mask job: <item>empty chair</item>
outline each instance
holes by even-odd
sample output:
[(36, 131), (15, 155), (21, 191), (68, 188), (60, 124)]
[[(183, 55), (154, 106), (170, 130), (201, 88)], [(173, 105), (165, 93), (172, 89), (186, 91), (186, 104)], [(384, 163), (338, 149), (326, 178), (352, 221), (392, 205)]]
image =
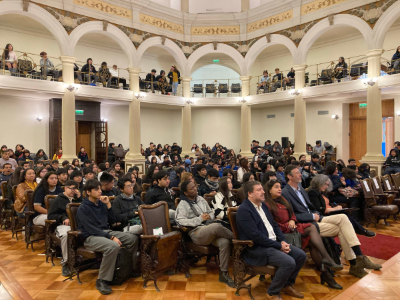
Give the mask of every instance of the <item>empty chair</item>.
[(206, 84), (206, 94), (209, 93), (214, 93), (216, 89), (215, 90), (215, 85), (213, 84)]
[(333, 82), (332, 80), (333, 72), (331, 69), (324, 69), (325, 70), (322, 70), (320, 78), (319, 76), (319, 81), (323, 84), (329, 84)]
[(220, 84), (219, 87), (219, 93), (228, 93), (229, 89), (228, 88), (228, 84)]
[(196, 93), (203, 94), (203, 85), (201, 84), (194, 84), (193, 89), (193, 93)]
[(232, 84), (231, 87), (231, 92), (234, 93), (240, 93), (241, 91), (241, 87), (240, 83), (234, 83), (236, 84)]

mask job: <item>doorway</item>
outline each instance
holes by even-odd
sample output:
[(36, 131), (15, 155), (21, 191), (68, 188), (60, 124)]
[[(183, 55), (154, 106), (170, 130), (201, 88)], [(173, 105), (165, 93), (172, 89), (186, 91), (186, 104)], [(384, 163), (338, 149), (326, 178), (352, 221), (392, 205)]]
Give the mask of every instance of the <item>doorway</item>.
[(91, 143), (92, 137), (91, 139), (92, 133), (92, 122), (88, 121), (76, 121), (76, 153), (78, 154), (80, 150), (81, 147), (84, 147), (86, 152), (88, 153), (89, 157), (93, 157), (91, 155), (92, 150), (91, 145), (92, 147)]

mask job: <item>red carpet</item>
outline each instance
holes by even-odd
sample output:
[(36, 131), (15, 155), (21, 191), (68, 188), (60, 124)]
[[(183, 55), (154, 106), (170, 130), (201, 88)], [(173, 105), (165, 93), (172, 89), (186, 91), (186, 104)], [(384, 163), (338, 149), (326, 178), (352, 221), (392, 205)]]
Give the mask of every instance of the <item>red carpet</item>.
[[(361, 235), (357, 235), (359, 240), (361, 244), (361, 249), (364, 255), (386, 260), (388, 260), (395, 255), (400, 251), (400, 237), (394, 237), (386, 235), (378, 234), (373, 238), (368, 238)], [(339, 240), (336, 236), (335, 241), (340, 244)]]

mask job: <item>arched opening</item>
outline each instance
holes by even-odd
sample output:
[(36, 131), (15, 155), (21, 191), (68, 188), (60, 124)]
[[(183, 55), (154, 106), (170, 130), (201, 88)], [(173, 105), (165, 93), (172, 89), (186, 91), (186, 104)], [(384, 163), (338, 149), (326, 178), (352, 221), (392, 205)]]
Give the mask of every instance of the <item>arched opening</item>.
[[(140, 86), (142, 91), (149, 92), (153, 92), (163, 94), (172, 94), (172, 86), (168, 74), (170, 71), (172, 66), (175, 65), (180, 73), (181, 78), (183, 75), (183, 71), (171, 53), (165, 49), (161, 47), (157, 46), (151, 46), (145, 50), (141, 57), (140, 61), (140, 65), (141, 70), (140, 75), (141, 80)], [(177, 96), (181, 96), (182, 92), (182, 85), (178, 83)], [(156, 70), (154, 77), (150, 76), (153, 69)], [(164, 71), (163, 76), (161, 71)]]
[(385, 36), (383, 44), (383, 49), (386, 51), (382, 54), (382, 58), (387, 60), (388, 62), (388, 74), (399, 74), (400, 72), (400, 62), (396, 62), (396, 60), (397, 56), (394, 57), (396, 50), (400, 45), (398, 41), (398, 37), (400, 33), (400, 16), (392, 25), (387, 32)]
[[(250, 81), (250, 94), (277, 92), (286, 89), (286, 84), (280, 78), (281, 76), (286, 77), (293, 66), (293, 56), (289, 49), (285, 45), (277, 44), (268, 47), (261, 51), (255, 60), (251, 67), (250, 73), (252, 77)], [(260, 80), (262, 79), (264, 70), (268, 71), (269, 79), (267, 79), (267, 83), (260, 85)], [(281, 73), (282, 75), (274, 76)]]
[(191, 89), (193, 97), (223, 97), (238, 96), (240, 91), (241, 82), (240, 77), (240, 69), (236, 61), (226, 54), (219, 53), (211, 54), (211, 53), (203, 56), (198, 60), (196, 62), (192, 68), (193, 72), (191, 74), (192, 79), (191, 82)]

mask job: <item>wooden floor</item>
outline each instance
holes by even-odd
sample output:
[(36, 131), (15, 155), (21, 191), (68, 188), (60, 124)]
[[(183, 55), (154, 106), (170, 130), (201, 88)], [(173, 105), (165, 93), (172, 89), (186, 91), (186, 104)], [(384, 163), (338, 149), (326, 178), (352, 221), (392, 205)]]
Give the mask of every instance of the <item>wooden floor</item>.
[[(11, 231), (0, 231), (0, 300), (19, 299), (27, 300), (32, 299), (46, 300), (55, 299), (86, 299), (95, 300), (100, 299), (121, 300), (125, 299), (144, 300), (190, 300), (213, 299), (250, 299), (245, 290), (240, 291), (240, 297), (235, 296), (235, 289), (230, 288), (218, 282), (219, 269), (212, 263), (208, 264), (203, 260), (191, 269), (192, 278), (187, 279), (181, 274), (159, 278), (158, 283), (161, 292), (156, 292), (152, 283), (148, 282), (148, 288), (143, 290), (141, 278), (131, 279), (120, 286), (114, 286), (112, 295), (102, 296), (95, 288), (98, 270), (89, 270), (82, 273), (81, 278), (83, 284), (79, 285), (76, 279), (64, 282), (59, 264), (60, 259), (55, 260), (56, 267), (52, 267), (50, 263), (45, 263), (44, 248), (44, 241), (35, 244), (35, 252), (25, 249), (25, 243), (11, 238)], [(340, 276), (335, 280), (345, 288), (341, 291), (333, 290), (325, 286), (320, 285), (319, 273), (309, 257), (305, 265), (302, 269), (295, 284), (295, 288), (303, 293), (306, 299), (338, 299), (342, 300), (353, 299), (379, 299), (400, 300), (400, 253), (384, 265), (383, 271), (373, 271), (362, 280), (348, 275), (348, 263), (343, 259), (345, 269), (336, 274)], [(255, 299), (265, 299), (267, 289), (270, 283), (270, 277), (265, 282), (261, 282), (256, 278), (252, 279), (252, 293)], [(379, 225), (377, 231), (370, 225), (370, 229), (382, 234), (386, 234), (400, 237), (400, 222), (390, 221), (390, 226)], [(372, 261), (383, 264), (384, 260), (371, 258)], [(282, 299), (296, 299), (284, 295)]]

